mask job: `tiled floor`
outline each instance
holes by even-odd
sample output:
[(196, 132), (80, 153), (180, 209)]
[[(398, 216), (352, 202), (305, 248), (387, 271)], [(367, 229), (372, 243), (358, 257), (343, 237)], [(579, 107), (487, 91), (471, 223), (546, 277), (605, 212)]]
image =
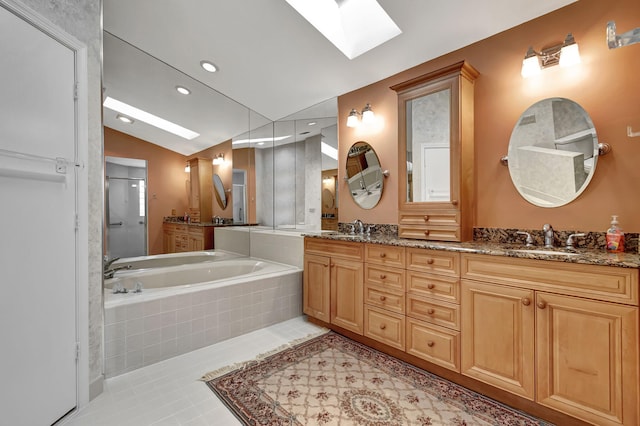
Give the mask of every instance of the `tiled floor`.
[(170, 359), (106, 380), (104, 392), (96, 398), (86, 407), (63, 424), (65, 426), (104, 426), (187, 425), (191, 426), (210, 425), (223, 426), (240, 424), (199, 377), (206, 373), (228, 365), (252, 359), (261, 354), (298, 339), (323, 330), (306, 321), (305, 317), (299, 317)]

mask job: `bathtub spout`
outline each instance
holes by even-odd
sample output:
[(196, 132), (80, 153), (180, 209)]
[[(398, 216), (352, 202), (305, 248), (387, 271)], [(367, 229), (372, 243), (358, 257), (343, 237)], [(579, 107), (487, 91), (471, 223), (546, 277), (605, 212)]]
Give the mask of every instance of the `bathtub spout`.
[(120, 265), (122, 266), (117, 266), (112, 268), (106, 269), (104, 272), (104, 279), (109, 279), (114, 277), (115, 273), (119, 270), (127, 269), (131, 269), (132, 265)]

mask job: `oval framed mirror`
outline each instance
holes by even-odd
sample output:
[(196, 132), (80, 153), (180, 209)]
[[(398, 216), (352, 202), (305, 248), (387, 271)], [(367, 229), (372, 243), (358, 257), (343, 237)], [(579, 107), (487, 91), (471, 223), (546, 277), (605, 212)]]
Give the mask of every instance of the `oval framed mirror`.
[(537, 206), (549, 208), (562, 206), (574, 200), (585, 190), (594, 174), (599, 153), (598, 139), (592, 120), (584, 109), (574, 101), (564, 98), (548, 98), (535, 103), (521, 115), (512, 132), (508, 150), (508, 167), (513, 184), (524, 199)]
[(218, 174), (213, 174), (213, 180), (214, 190), (216, 199), (219, 205), (223, 209), (225, 209), (227, 205), (227, 201), (226, 192), (222, 180)]
[(383, 178), (383, 174), (377, 154), (367, 142), (362, 141), (358, 141), (351, 146), (348, 153), (346, 163), (346, 173), (349, 190), (354, 201), (363, 209), (371, 209), (376, 206), (380, 199), (382, 194), (384, 185)]

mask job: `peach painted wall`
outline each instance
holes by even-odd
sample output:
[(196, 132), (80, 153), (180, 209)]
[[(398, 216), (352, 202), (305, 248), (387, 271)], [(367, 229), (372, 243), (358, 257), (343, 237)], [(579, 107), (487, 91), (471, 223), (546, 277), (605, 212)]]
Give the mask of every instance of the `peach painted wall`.
[(188, 174), (184, 172), (187, 158), (182, 155), (104, 126), (104, 155), (107, 156), (142, 159), (147, 161), (148, 215), (148, 247), (150, 255), (163, 253), (162, 225), (163, 217), (171, 215), (173, 208), (179, 215), (188, 209), (187, 189), (188, 179)]
[[(189, 159), (194, 158), (207, 158), (212, 160), (217, 154), (224, 154), (224, 162), (220, 165), (213, 165), (213, 173), (219, 175), (226, 191), (232, 188), (232, 177), (233, 161), (232, 140), (227, 141), (216, 145), (201, 151), (189, 157)], [(224, 218), (233, 218), (232, 201), (232, 193), (228, 191), (226, 208), (220, 207), (214, 194), (212, 195), (213, 205), (212, 211), (214, 216), (218, 216)]]
[[(475, 84), (475, 145), (477, 212), (475, 226), (509, 228), (540, 229), (544, 223), (550, 223), (557, 229), (595, 231), (606, 231), (612, 214), (619, 214), (622, 228), (630, 232), (640, 232), (640, 138), (629, 138), (626, 134), (627, 125), (640, 132), (640, 44), (609, 50), (605, 40), (606, 22), (613, 19), (619, 34), (640, 26), (640, 2), (636, 0), (620, 0), (609, 2), (598, 0), (581, 0), (561, 9), (373, 84), (338, 97), (339, 137), (339, 164), (345, 164), (347, 149), (358, 140), (366, 140), (378, 153), (383, 169), (390, 169), (391, 175), (385, 181), (384, 194), (378, 206), (371, 210), (360, 209), (350, 198), (343, 179), (345, 169), (339, 168), (340, 196), (339, 221), (346, 222), (357, 218), (370, 223), (397, 224), (398, 153), (397, 136), (397, 96), (390, 86), (465, 59), (481, 73)], [(506, 154), (511, 133), (521, 113), (534, 103), (548, 97), (564, 97), (576, 101), (591, 115), (600, 141), (608, 142), (612, 147), (612, 153), (599, 158), (593, 179), (581, 196), (569, 204), (558, 208), (540, 208), (528, 203), (518, 193), (511, 182), (507, 167), (500, 164), (499, 159)], [(572, 68), (553, 67), (543, 70), (539, 76), (524, 80), (520, 74), (521, 62), (529, 45), (537, 50), (560, 43), (570, 31), (580, 47), (582, 63)], [(370, 102), (379, 121), (374, 127), (350, 129), (344, 125), (350, 108), (360, 109)]]

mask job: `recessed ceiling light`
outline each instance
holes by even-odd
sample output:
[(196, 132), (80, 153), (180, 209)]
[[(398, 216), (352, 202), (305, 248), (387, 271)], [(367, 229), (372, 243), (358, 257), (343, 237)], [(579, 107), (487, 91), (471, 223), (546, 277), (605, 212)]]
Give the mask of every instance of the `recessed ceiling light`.
[(212, 62), (204, 60), (200, 62), (201, 67), (207, 71), (212, 73), (217, 71), (217, 68)]
[(125, 116), (121, 114), (117, 114), (116, 117), (119, 120), (123, 122), (129, 124), (131, 124), (135, 121), (129, 117)]
[(191, 140), (199, 136), (199, 134), (169, 121), (127, 104), (107, 96), (103, 104), (105, 107), (138, 120), (189, 140)]
[(176, 86), (176, 90), (180, 93), (184, 95), (188, 95), (192, 92), (189, 89), (183, 86)]

